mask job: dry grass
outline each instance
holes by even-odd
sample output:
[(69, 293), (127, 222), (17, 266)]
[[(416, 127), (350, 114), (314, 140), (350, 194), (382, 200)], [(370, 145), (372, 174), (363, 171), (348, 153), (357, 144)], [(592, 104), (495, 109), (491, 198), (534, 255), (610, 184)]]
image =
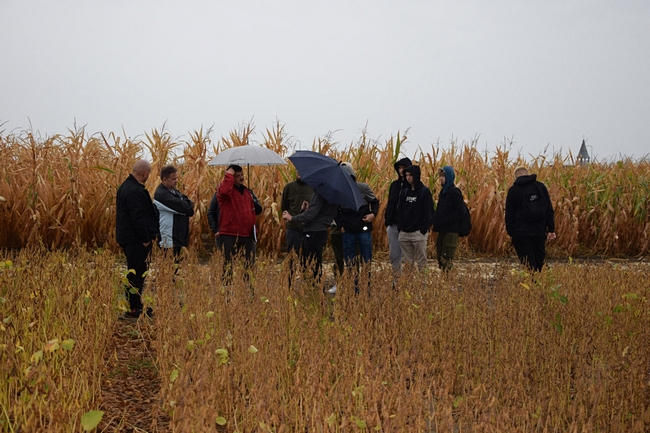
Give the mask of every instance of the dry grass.
[[(152, 364), (160, 380), (159, 395), (151, 398), (162, 403), (150, 409), (168, 416), (171, 431), (401, 431), (560, 432), (571, 431), (644, 432), (650, 423), (650, 314), (647, 264), (634, 266), (606, 263), (598, 265), (557, 264), (535, 279), (508, 261), (488, 267), (466, 264), (445, 278), (434, 269), (423, 275), (405, 273), (393, 291), (389, 267), (376, 262), (371, 278), (371, 296), (354, 296), (350, 278), (342, 278), (334, 300), (301, 279), (288, 288), (288, 268), (268, 256), (260, 255), (247, 284), (239, 267), (232, 286), (221, 286), (221, 257), (215, 254), (209, 263), (201, 265), (195, 253), (188, 254), (175, 278), (171, 258), (155, 249), (144, 298), (156, 311), (150, 344), (156, 357)], [(81, 414), (102, 406), (100, 384), (107, 375), (104, 351), (116, 320), (121, 271), (115, 265), (123, 260), (106, 251), (92, 254), (82, 249), (49, 253), (41, 249), (1, 255), (0, 403), (2, 431), (78, 431)], [(74, 339), (75, 348), (53, 350), (48, 341)]]
[[(180, 188), (196, 203), (197, 211), (191, 222), (191, 245), (201, 252), (210, 240), (206, 214), (211, 197), (222, 178), (224, 167), (207, 167), (209, 156), (225, 148), (252, 143), (255, 132), (253, 125), (245, 124), (213, 143), (211, 130), (192, 132), (188, 141), (178, 141), (167, 133), (154, 130), (140, 139), (123, 139), (113, 134), (88, 136), (83, 129), (43, 139), (28, 132), (0, 136), (0, 156), (2, 160), (0, 194), (7, 201), (0, 203), (0, 246), (21, 247), (42, 244), (50, 248), (67, 247), (82, 244), (107, 247), (117, 251), (114, 235), (114, 199), (117, 188), (146, 149), (152, 156), (153, 173), (157, 173), (164, 164), (175, 163), (181, 167)], [(650, 164), (646, 160), (576, 166), (571, 156), (565, 158), (540, 156), (527, 162), (530, 167), (548, 187), (556, 210), (557, 242), (551, 253), (560, 256), (581, 254), (642, 255), (647, 253), (650, 237), (649, 196)], [(513, 167), (525, 162), (520, 155), (511, 155), (504, 145), (491, 155), (479, 152), (476, 141), (459, 145), (454, 143), (444, 151), (437, 144), (408, 156), (418, 161), (422, 167), (424, 181), (435, 191), (437, 167), (449, 164), (457, 169), (457, 181), (470, 205), (474, 228), (466, 243), (470, 250), (486, 254), (502, 255), (511, 251), (503, 220), (506, 192), (513, 179)], [(392, 164), (400, 156), (406, 136), (398, 134), (381, 142), (371, 138), (364, 130), (356, 142), (341, 147), (328, 136), (316, 140), (311, 147), (340, 160), (352, 161), (361, 181), (369, 183), (382, 203), (374, 237), (375, 251), (386, 250), (386, 235), (381, 229), (388, 188), (395, 175)], [(260, 250), (275, 254), (282, 250), (284, 235), (278, 205), (282, 188), (295, 174), (293, 166), (251, 167), (248, 182), (262, 201), (265, 210), (259, 218)], [(295, 150), (283, 125), (278, 123), (262, 132), (261, 144), (286, 157)], [(153, 174), (146, 185), (152, 193), (160, 180)]]
[(226, 420), (226, 431), (497, 431), (643, 431), (650, 421), (650, 369), (648, 289), (642, 282), (648, 277), (649, 268), (627, 269), (612, 265), (596, 266), (558, 265), (537, 280), (509, 264), (495, 266), (490, 276), (475, 268), (443, 279), (435, 270), (427, 276), (405, 275), (398, 283), (398, 291), (390, 289), (390, 271), (377, 269), (372, 274), (372, 297), (353, 295), (350, 280), (341, 281), (334, 301), (306, 283), (287, 288), (288, 273), (268, 259), (260, 260), (253, 278), (254, 296), (242, 278), (226, 289), (219, 284), (219, 257), (215, 257), (206, 269), (191, 258), (185, 266), (182, 280), (174, 282), (170, 271), (157, 273), (158, 347), (164, 405), (177, 431), (217, 431), (216, 418)]

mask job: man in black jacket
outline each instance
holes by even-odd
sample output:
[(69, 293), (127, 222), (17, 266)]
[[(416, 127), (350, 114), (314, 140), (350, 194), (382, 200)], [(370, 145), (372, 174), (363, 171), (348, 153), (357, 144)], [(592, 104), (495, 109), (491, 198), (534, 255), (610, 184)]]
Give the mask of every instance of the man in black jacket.
[(404, 169), (412, 165), (412, 161), (408, 158), (403, 158), (394, 163), (394, 168), (398, 176), (397, 180), (393, 181), (390, 186), (384, 221), (386, 228), (390, 254), (390, 260), (394, 273), (398, 274), (401, 266), (401, 248), (399, 242), (399, 232), (397, 228), (397, 221), (399, 210), (400, 201), (403, 191), (408, 185), (403, 173)]
[[(356, 174), (350, 162), (342, 162), (341, 166), (355, 181), (360, 192), (366, 203), (358, 210), (341, 207), (339, 207), (336, 223), (338, 227), (341, 227), (344, 258), (346, 267), (355, 273), (355, 293), (359, 293), (358, 280), (358, 272), (360, 264), (359, 256), (363, 264), (369, 264), (372, 258), (372, 223), (378, 212), (379, 206), (379, 202), (371, 188), (365, 183), (356, 181)], [(370, 276), (369, 268), (368, 272)]]
[(130, 311), (124, 314), (126, 318), (138, 318), (142, 313), (143, 305), (141, 299), (145, 276), (148, 267), (147, 260), (152, 247), (152, 242), (159, 236), (159, 224), (150, 195), (144, 185), (151, 172), (151, 164), (147, 161), (141, 160), (136, 162), (131, 173), (118, 189), (116, 199), (116, 240), (124, 251), (127, 261), (127, 269), (135, 271), (127, 274), (130, 287), (126, 287), (126, 295), (130, 305)]
[(161, 183), (157, 188), (154, 194), (154, 204), (158, 210), (160, 231), (160, 246), (163, 248), (173, 248), (174, 257), (178, 258), (182, 247), (189, 245), (189, 218), (194, 215), (193, 202), (185, 195), (176, 189), (178, 178), (178, 173), (177, 168), (172, 165), (167, 165), (162, 168), (160, 173)]
[(423, 271), (427, 265), (427, 258), (426, 249), (429, 235), (428, 231), (432, 224), (435, 212), (431, 191), (420, 180), (421, 172), (419, 166), (409, 166), (404, 171), (408, 186), (403, 192), (400, 199), (398, 219), (399, 241), (402, 252), (402, 259), (404, 263), (417, 264), (418, 270)]
[(554, 220), (554, 211), (547, 188), (543, 183), (538, 182), (535, 174), (529, 175), (526, 167), (521, 166), (516, 168), (514, 184), (509, 188), (506, 200), (506, 206), (505, 219), (507, 232), (511, 237), (513, 245), (521, 263), (538, 272), (542, 270), (546, 255), (545, 250), (545, 244), (556, 239)]

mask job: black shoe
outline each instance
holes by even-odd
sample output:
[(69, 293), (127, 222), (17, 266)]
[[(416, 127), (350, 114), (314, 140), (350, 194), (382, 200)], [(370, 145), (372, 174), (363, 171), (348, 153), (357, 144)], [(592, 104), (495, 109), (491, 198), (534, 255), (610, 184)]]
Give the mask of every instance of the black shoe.
[(146, 315), (149, 319), (153, 319), (154, 317), (154, 313), (151, 307), (148, 307), (145, 313)]
[(141, 316), (142, 312), (142, 310), (132, 310), (127, 312), (126, 312), (121, 316), (120, 317), (121, 320), (125, 320), (130, 321), (136, 320)]

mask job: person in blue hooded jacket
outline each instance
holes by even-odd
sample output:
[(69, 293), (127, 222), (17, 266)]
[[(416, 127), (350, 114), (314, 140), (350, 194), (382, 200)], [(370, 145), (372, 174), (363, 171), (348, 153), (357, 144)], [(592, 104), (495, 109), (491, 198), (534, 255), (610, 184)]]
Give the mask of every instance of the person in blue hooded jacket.
[(449, 166), (445, 166), (438, 171), (440, 183), (442, 188), (439, 196), (433, 224), (433, 231), (438, 233), (436, 243), (436, 250), (437, 260), (440, 268), (445, 271), (449, 271), (452, 267), (455, 254), (458, 244), (460, 223), (463, 216), (464, 204), (462, 193), (455, 185), (455, 173), (453, 167)]
[(435, 211), (431, 191), (420, 180), (421, 172), (418, 166), (412, 165), (403, 170), (408, 185), (400, 196), (400, 203), (397, 222), (399, 233), (399, 241), (401, 249), (403, 263), (416, 264), (419, 270), (423, 271), (427, 265), (427, 256), (426, 252), (429, 233), (428, 233), (433, 221)]

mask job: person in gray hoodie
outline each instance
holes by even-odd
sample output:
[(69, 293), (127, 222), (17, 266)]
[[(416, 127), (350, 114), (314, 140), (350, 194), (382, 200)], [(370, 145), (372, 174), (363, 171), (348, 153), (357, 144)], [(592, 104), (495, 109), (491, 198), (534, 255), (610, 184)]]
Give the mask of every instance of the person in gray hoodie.
[(404, 172), (408, 185), (401, 194), (397, 224), (399, 232), (399, 241), (401, 249), (403, 263), (416, 264), (420, 272), (427, 267), (427, 256), (426, 252), (428, 237), (428, 232), (433, 222), (435, 211), (431, 191), (420, 180), (421, 172), (419, 166), (412, 166), (405, 168)]

